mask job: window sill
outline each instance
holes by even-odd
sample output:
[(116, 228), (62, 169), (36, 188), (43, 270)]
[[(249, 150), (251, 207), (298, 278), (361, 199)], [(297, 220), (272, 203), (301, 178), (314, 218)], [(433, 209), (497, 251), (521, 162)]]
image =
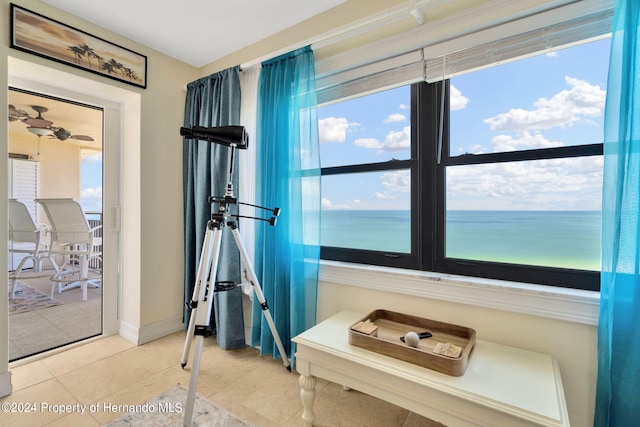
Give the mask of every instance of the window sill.
[(590, 325), (597, 325), (599, 310), (599, 293), (597, 292), (521, 283), (434, 273), (377, 266), (322, 260), (320, 265), (319, 280), (339, 284), (446, 301), (539, 316)]

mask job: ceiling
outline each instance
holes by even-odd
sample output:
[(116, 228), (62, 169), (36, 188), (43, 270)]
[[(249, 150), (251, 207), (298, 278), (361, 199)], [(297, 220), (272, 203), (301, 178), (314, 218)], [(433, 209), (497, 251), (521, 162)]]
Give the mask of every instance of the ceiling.
[(316, 0), (302, 2), (298, 0), (182, 0), (178, 1), (138, 0), (118, 0), (98, 1), (76, 0), (41, 0), (51, 5), (195, 67), (201, 67), (338, 5), (347, 0)]
[[(63, 144), (72, 144), (93, 151), (102, 151), (102, 121), (103, 115), (102, 110), (64, 101), (59, 99), (13, 90), (9, 90), (8, 95), (9, 103), (17, 109), (28, 113), (30, 117), (34, 118), (38, 116), (38, 112), (33, 109), (33, 105), (45, 107), (49, 110), (42, 113), (42, 118), (54, 122), (52, 126), (65, 128), (73, 135), (83, 135), (90, 136), (95, 141), (87, 141), (70, 138), (63, 142), (53, 137), (46, 136), (40, 137), (40, 143)], [(38, 137), (26, 129), (28, 125), (20, 121), (9, 121), (9, 137), (28, 141), (32, 140), (34, 144), (38, 144)]]

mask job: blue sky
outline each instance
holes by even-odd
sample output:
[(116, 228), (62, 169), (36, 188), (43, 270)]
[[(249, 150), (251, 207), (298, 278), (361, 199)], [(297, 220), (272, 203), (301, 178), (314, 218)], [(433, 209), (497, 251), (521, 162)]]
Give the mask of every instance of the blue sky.
[[(451, 82), (451, 154), (482, 153), (602, 142), (609, 45), (609, 38), (514, 62), (492, 67), (453, 78)], [(449, 168), (447, 175), (447, 209), (480, 209), (599, 210), (602, 174), (602, 157)], [(322, 167), (409, 158), (409, 89), (405, 87), (322, 107), (318, 111), (321, 147)], [(323, 178), (323, 209), (409, 209), (410, 182), (407, 171)]]
[(83, 158), (81, 165), (81, 204), (85, 211), (102, 211), (102, 154), (94, 154)]

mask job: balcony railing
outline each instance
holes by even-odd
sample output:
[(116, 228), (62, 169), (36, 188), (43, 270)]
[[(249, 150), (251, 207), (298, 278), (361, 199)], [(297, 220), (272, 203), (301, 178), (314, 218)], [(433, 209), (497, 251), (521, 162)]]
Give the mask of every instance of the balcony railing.
[[(91, 228), (97, 227), (103, 225), (103, 215), (101, 211), (88, 211), (84, 213)], [(97, 257), (91, 259), (89, 263), (89, 268), (91, 269), (102, 270), (102, 257)], [(102, 242), (103, 232), (102, 227), (94, 231), (94, 237), (99, 238)], [(102, 245), (96, 249), (102, 252)]]

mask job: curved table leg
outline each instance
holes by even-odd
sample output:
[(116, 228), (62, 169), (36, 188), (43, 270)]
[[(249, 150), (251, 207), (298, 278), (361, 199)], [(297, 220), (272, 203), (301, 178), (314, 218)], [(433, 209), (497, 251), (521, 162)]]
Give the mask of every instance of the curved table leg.
[(302, 422), (302, 427), (312, 427), (314, 419), (313, 409), (313, 405), (316, 393), (315, 389), (316, 379), (314, 376), (309, 376), (301, 375), (299, 379), (299, 384), (301, 388), (300, 394), (303, 407)]

